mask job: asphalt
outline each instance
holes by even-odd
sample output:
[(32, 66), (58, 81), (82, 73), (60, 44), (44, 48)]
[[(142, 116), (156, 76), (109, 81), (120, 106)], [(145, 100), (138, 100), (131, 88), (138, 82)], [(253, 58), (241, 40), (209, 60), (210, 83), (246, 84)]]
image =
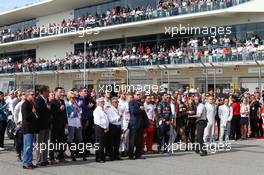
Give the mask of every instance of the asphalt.
[(246, 175), (264, 175), (264, 142), (263, 138), (258, 140), (254, 139), (240, 141), (232, 142), (230, 151), (226, 150), (208, 154), (208, 156), (202, 157), (191, 151), (174, 151), (173, 155), (163, 154), (145, 155), (146, 159), (138, 160), (129, 160), (115, 161), (103, 163), (97, 163), (94, 161), (94, 157), (89, 157), (87, 161), (78, 160), (74, 162), (69, 161), (68, 163), (54, 165), (45, 167), (37, 168), (33, 170), (26, 170), (22, 169), (21, 163), (16, 161), (16, 155), (13, 146), (12, 141), (6, 139), (6, 146), (7, 150), (3, 151), (0, 151), (0, 175), (80, 175), (155, 175), (178, 175)]

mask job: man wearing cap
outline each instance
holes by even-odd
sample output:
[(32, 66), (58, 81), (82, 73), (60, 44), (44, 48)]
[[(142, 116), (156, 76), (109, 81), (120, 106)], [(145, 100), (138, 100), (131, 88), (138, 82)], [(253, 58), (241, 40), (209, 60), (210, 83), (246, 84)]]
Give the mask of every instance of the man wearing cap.
[(97, 106), (93, 113), (94, 117), (94, 121), (95, 139), (96, 144), (99, 144), (99, 148), (100, 149), (96, 150), (96, 162), (104, 163), (105, 161), (105, 153), (104, 148), (105, 150), (105, 141), (106, 133), (108, 132), (109, 128), (109, 121), (107, 115), (104, 110), (104, 98), (100, 98), (96, 100)]
[(121, 136), (121, 123), (122, 117), (119, 112), (118, 109), (118, 98), (114, 97), (111, 100), (111, 106), (107, 112), (107, 116), (110, 124), (109, 125), (109, 131), (110, 143), (107, 143), (111, 146), (109, 148), (110, 160), (121, 160), (119, 153), (119, 149)]

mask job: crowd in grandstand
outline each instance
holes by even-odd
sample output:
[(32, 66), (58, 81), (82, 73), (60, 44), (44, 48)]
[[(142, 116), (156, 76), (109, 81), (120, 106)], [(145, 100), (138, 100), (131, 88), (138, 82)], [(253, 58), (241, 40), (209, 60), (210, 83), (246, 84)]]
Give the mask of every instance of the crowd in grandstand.
[[(17, 160), (22, 162), (24, 169), (33, 169), (37, 167), (51, 165), (64, 162), (69, 158), (73, 161), (80, 157), (85, 161), (88, 156), (93, 156), (93, 148), (95, 152), (95, 158), (96, 162), (104, 163), (106, 161), (122, 160), (126, 157), (132, 160), (139, 159), (145, 159), (142, 154), (172, 153), (172, 149), (167, 145), (183, 143), (198, 143), (193, 148), (186, 147), (185, 151), (194, 151), (202, 156), (206, 156), (209, 150), (204, 145), (209, 143), (228, 144), (232, 140), (263, 137), (264, 102), (261, 96), (262, 92), (257, 87), (253, 94), (242, 92), (215, 97), (212, 90), (207, 93), (198, 93), (195, 89), (177, 90), (170, 93), (165, 87), (162, 92), (149, 93), (123, 88), (118, 94), (111, 92), (106, 89), (98, 96), (94, 91), (90, 91), (86, 88), (74, 89), (66, 93), (64, 89), (60, 87), (51, 92), (48, 86), (43, 86), (38, 90), (22, 90), (12, 91), (7, 97), (0, 91), (0, 151), (4, 151), (4, 138), (8, 116), (12, 116), (15, 123), (14, 132)], [(84, 151), (75, 144), (91, 144)], [(33, 164), (33, 151), (37, 152), (36, 165)], [(58, 144), (59, 146), (47, 147), (48, 144)], [(33, 149), (33, 142), (37, 146)], [(70, 151), (70, 157), (66, 154)], [(67, 147), (63, 147), (64, 143)]]
[(194, 63), (205, 62), (240, 61), (248, 59), (262, 59), (264, 48), (262, 41), (256, 34), (255, 36), (249, 39), (244, 42), (240, 41), (235, 38), (230, 38), (226, 36), (216, 37), (192, 38), (186, 41), (180, 41), (177, 48), (175, 45), (171, 46), (166, 45), (166, 43), (162, 44), (157, 48), (141, 44), (130, 47), (120, 48), (111, 47), (96, 49), (91, 48), (87, 52), (86, 60), (84, 60), (83, 53), (67, 53), (65, 58), (58, 58), (55, 56), (49, 60), (27, 58), (22, 61), (12, 61), (12, 58), (4, 58), (0, 59), (0, 72), (3, 73), (26, 72), (38, 71), (57, 70), (82, 69), (84, 68), (84, 61), (86, 61), (86, 67), (89, 68), (114, 67), (133, 66), (147, 65), (168, 64)]
[(139, 7), (135, 8), (125, 7), (117, 7), (108, 10), (104, 13), (100, 14), (90, 14), (88, 13), (82, 17), (78, 17), (77, 19), (65, 19), (60, 23), (51, 23), (47, 26), (33, 26), (28, 28), (24, 28), (18, 29), (14, 31), (7, 27), (0, 27), (0, 43), (2, 43), (32, 38), (41, 36), (58, 34), (67, 32), (72, 31), (75, 29), (91, 27), (98, 27), (111, 25), (129, 22), (160, 17), (163, 17), (181, 14), (194, 12), (205, 11), (222, 8), (229, 7), (236, 4), (247, 0), (179, 0), (160, 0), (156, 8), (155, 9), (149, 5), (146, 7)]

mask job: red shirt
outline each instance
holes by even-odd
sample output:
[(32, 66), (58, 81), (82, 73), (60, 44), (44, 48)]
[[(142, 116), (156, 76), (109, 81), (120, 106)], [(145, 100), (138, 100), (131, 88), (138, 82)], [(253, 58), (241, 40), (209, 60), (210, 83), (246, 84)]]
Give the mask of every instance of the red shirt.
[(240, 115), (240, 104), (238, 102), (234, 102), (233, 104), (232, 102), (233, 116), (236, 115)]

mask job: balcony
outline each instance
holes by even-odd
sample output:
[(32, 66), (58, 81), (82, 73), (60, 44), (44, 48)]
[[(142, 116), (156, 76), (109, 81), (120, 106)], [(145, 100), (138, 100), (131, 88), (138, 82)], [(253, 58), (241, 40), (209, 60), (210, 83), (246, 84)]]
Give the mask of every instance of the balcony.
[[(78, 32), (80, 28), (94, 28), (110, 26), (129, 23), (147, 20), (177, 16), (188, 14), (218, 10), (227, 8), (232, 7), (249, 1), (251, 0), (235, 0), (230, 2), (220, 1), (212, 2), (204, 4), (196, 4), (189, 6), (176, 7), (172, 8), (164, 9), (160, 9), (148, 11), (147, 10), (139, 11), (133, 14), (132, 13), (128, 13), (122, 16), (120, 15), (110, 16), (106, 19), (107, 18), (94, 18), (88, 22), (80, 25), (78, 21), (76, 22), (78, 23), (76, 27), (74, 27)], [(58, 32), (51, 32), (55, 29), (51, 28), (45, 32), (41, 31), (41, 29), (37, 28), (32, 29), (28, 29), (22, 32), (12, 33), (1, 34), (0, 41), (1, 44), (32, 39), (36, 38), (60, 35), (65, 32), (72, 33), (72, 26), (67, 26), (69, 27), (59, 29)], [(58, 29), (58, 26), (54, 27)]]
[(160, 54), (151, 54), (150, 56), (136, 57), (127, 57), (127, 59), (117, 59), (114, 61), (89, 61), (89, 57), (85, 62), (82, 56), (76, 61), (71, 61), (72, 63), (67, 62), (64, 60), (58, 61), (54, 63), (45, 62), (39, 63), (27, 64), (15, 65), (17, 64), (12, 64), (1, 66), (0, 71), (1, 76), (5, 76), (7, 74), (12, 74), (16, 73), (21, 74), (39, 73), (43, 72), (44, 73), (57, 71), (66, 72), (76, 72), (84, 70), (84, 65), (86, 65), (85, 68), (91, 71), (103, 71), (103, 69), (111, 69), (115, 68), (119, 69), (128, 68), (132, 69), (135, 68), (157, 68), (160, 66), (164, 66), (170, 68), (200, 67), (203, 67), (204, 64), (213, 64), (222, 67), (226, 65), (229, 66), (234, 66), (238, 64), (251, 65), (256, 65), (256, 61), (257, 62), (263, 63), (264, 59), (264, 50), (258, 50), (260, 51), (243, 53), (239, 52), (231, 53), (216, 54), (214, 55), (210, 54), (198, 55), (200, 54), (189, 55), (185, 55), (171, 56)]

